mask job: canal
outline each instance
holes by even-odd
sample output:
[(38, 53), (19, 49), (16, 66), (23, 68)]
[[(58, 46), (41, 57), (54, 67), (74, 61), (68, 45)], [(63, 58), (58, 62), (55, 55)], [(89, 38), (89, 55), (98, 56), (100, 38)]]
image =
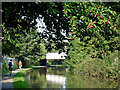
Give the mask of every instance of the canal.
[(117, 82), (113, 80), (114, 81), (103, 79), (92, 77), (85, 76), (78, 74), (74, 74), (72, 71), (70, 72), (67, 71), (67, 68), (61, 67), (41, 67), (41, 68), (30, 70), (32, 71), (28, 72), (25, 78), (30, 89), (31, 88), (117, 88)]

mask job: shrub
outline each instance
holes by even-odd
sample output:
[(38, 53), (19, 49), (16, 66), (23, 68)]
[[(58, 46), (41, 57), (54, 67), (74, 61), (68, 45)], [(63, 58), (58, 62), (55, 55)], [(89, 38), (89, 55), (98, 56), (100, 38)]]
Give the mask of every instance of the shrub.
[(82, 63), (81, 61), (81, 63), (74, 66), (74, 71), (77, 73), (85, 74), (89, 74), (91, 76), (96, 76), (108, 78), (117, 79), (118, 77), (117, 78), (118, 74), (118, 59), (117, 54), (118, 56), (118, 51), (116, 51), (112, 53), (111, 54), (109, 57), (105, 58), (107, 60), (104, 61), (103, 59), (99, 59), (95, 58), (97, 59), (88, 58), (84, 59)]

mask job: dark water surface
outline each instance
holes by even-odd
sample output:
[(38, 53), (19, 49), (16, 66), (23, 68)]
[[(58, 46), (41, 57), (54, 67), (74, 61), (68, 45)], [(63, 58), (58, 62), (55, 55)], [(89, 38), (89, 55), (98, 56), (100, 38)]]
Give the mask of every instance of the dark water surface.
[(104, 79), (90, 77), (86, 76), (82, 76), (79, 74), (75, 74), (71, 72), (69, 72), (68, 73), (67, 68), (61, 67), (42, 67), (38, 69), (33, 69), (31, 72), (27, 73), (26, 77), (25, 78), (30, 89), (31, 88), (117, 88), (117, 84), (119, 84), (115, 81), (112, 81)]

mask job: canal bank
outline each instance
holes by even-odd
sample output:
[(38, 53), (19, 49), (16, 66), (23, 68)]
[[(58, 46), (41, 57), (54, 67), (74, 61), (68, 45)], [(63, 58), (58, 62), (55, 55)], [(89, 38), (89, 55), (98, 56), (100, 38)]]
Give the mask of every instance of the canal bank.
[(14, 76), (13, 83), (13, 87), (16, 88), (28, 88), (28, 86), (24, 77), (25, 77), (26, 73), (31, 71), (33, 68), (27, 68), (19, 72)]
[[(39, 68), (44, 67), (48, 67), (46, 66), (34, 66), (31, 68), (22, 68), (21, 70), (19, 69), (15, 69), (17, 70), (13, 71), (11, 77), (9, 73), (4, 74), (2, 77), (2, 82), (1, 80), (2, 85), (2, 89), (6, 89), (11, 88), (9, 89), (18, 88), (28, 88), (28, 84), (27, 86), (26, 82), (24, 78), (27, 72), (28, 73), (30, 70)], [(52, 66), (50, 67), (54, 67), (56, 66)]]
[(47, 67), (45, 66), (34, 66), (30, 68), (25, 68), (21, 71), (16, 73), (16, 75), (14, 75), (13, 80), (13, 85), (12, 83), (13, 87), (14, 88), (28, 88), (28, 84), (27, 84), (25, 79), (25, 75), (31, 71), (31, 70), (36, 69), (43, 67)]
[(14, 76), (19, 72), (22, 70), (26, 69), (24, 68), (23, 68), (20, 70), (18, 69), (12, 72), (12, 73), (11, 77), (9, 73), (8, 73), (2, 76), (2, 82), (1, 80), (2, 84), (2, 89), (11, 88), (13, 88), (13, 84), (12, 86)]
[[(12, 75), (10, 76), (10, 74), (9, 73), (7, 73), (2, 76), (2, 80), (1, 83), (2, 83), (2, 90), (5, 90), (5, 89), (13, 89), (17, 87), (17, 88), (27, 88), (27, 84), (25, 85), (26, 81), (25, 82), (23, 82), (24, 81), (24, 76), (26, 73), (27, 72), (33, 68), (22, 68), (21, 70), (20, 69), (17, 69), (18, 70), (12, 71)], [(22, 85), (24, 85), (24, 87)], [(19, 79), (18, 79), (19, 78)], [(17, 81), (18, 81), (18, 82)], [(21, 81), (22, 81), (22, 82)], [(20, 82), (21, 82), (21, 83)]]
[[(12, 81), (10, 85), (13, 86), (9, 88), (115, 88), (117, 87), (117, 83), (116, 81), (112, 81), (104, 79), (99, 79), (91, 77), (82, 76), (79, 74), (74, 74), (74, 73), (67, 70), (67, 68), (63, 67), (53, 67), (39, 66), (35, 66), (31, 68), (25, 68), (20, 71), (16, 72), (16, 73), (12, 78), (11, 76), (12, 80)], [(4, 87), (6, 88), (5, 85)]]

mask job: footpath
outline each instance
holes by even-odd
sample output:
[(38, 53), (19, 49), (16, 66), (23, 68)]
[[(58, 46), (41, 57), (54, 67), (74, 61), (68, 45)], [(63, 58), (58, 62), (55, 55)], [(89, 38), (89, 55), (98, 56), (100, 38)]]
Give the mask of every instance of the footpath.
[(24, 68), (20, 69), (22, 70), (18, 69), (14, 71), (12, 71), (12, 73), (11, 77), (9, 73), (8, 73), (2, 76), (2, 82), (1, 80), (2, 84), (2, 90), (11, 90), (12, 89), (13, 90), (13, 84), (12, 86), (13, 80), (14, 74), (15, 76), (17, 72), (18, 73), (20, 71), (26, 69)]

